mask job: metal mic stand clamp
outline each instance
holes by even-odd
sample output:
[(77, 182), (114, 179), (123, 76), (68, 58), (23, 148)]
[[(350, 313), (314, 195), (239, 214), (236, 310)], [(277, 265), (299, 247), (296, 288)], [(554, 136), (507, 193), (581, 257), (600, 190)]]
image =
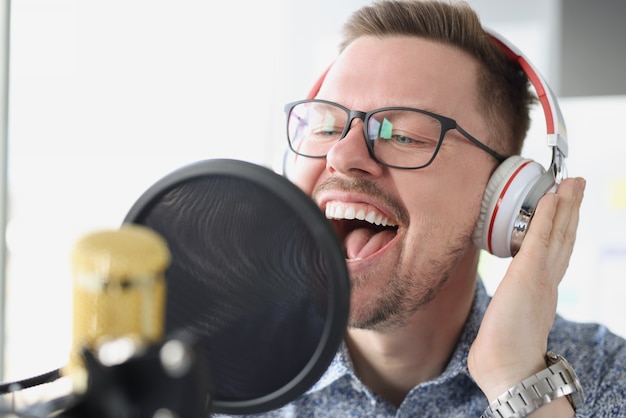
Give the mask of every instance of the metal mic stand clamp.
[(211, 390), (206, 370), (199, 348), (197, 339), (189, 333), (181, 332), (159, 344), (150, 346), (142, 352), (119, 364), (106, 365), (89, 350), (83, 350), (84, 363), (87, 371), (87, 387), (84, 393), (73, 396), (69, 406), (58, 416), (65, 418), (84, 418), (88, 417), (115, 418), (147, 418), (160, 417), (185, 418), (208, 417), (211, 403)]

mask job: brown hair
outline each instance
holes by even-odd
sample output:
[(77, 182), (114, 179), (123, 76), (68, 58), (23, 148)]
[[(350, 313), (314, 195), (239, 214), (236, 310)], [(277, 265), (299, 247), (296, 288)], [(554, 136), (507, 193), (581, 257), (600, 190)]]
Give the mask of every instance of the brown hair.
[(504, 155), (519, 154), (525, 137), (530, 125), (530, 108), (536, 99), (529, 89), (528, 79), (519, 65), (507, 57), (501, 47), (495, 45), (483, 29), (476, 13), (466, 2), (455, 3), (432, 0), (380, 0), (370, 5), (357, 10), (344, 25), (343, 30), (344, 39), (340, 45), (341, 52), (354, 40), (362, 36), (377, 36), (402, 35), (417, 36), (457, 47), (474, 57), (481, 65), (482, 69), (478, 77), (478, 105), (483, 109), (492, 145)]

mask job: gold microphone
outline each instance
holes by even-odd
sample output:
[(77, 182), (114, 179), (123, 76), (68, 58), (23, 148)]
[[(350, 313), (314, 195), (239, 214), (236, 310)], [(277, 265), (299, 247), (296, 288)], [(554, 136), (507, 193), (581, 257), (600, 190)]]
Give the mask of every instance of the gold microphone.
[(88, 234), (77, 241), (72, 252), (73, 294), (73, 320), (72, 347), (68, 364), (62, 373), (72, 378), (75, 392), (84, 391), (87, 380), (86, 371), (83, 361), (83, 350), (89, 350), (104, 363), (114, 364), (124, 361), (124, 356), (131, 357), (144, 348), (161, 340), (164, 332), (165, 304), (166, 289), (164, 273), (170, 262), (170, 254), (165, 240), (151, 229), (140, 225), (126, 224), (115, 230), (102, 230)]

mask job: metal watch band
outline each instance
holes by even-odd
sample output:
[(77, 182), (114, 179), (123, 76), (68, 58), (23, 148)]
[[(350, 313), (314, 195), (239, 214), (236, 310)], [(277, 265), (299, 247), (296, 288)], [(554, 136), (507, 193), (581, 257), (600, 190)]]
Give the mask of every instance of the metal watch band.
[(548, 367), (512, 387), (487, 407), (481, 418), (520, 418), (528, 415), (540, 407), (560, 397), (567, 396), (574, 409), (578, 408), (583, 402), (582, 387), (571, 365), (561, 356), (550, 352), (545, 356)]

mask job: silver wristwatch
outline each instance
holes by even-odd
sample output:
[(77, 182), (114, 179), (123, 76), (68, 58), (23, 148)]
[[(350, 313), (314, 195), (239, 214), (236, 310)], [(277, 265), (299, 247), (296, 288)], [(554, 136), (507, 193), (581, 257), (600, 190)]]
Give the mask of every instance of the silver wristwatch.
[(546, 358), (547, 368), (524, 380), (511, 388), (488, 406), (481, 418), (520, 418), (528, 415), (540, 407), (558, 398), (566, 396), (575, 411), (583, 402), (583, 391), (579, 380), (570, 364), (561, 356), (548, 351)]

